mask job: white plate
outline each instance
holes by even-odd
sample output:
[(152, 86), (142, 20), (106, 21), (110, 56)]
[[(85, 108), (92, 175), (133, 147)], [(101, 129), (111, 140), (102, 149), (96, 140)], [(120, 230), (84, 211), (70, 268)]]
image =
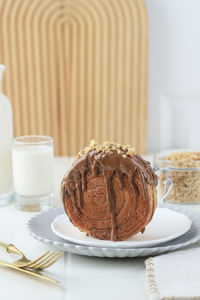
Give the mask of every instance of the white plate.
[(56, 217), (64, 213), (64, 209), (61, 207), (50, 209), (35, 215), (28, 221), (27, 226), (28, 231), (31, 235), (31, 236), (39, 241), (44, 243), (51, 247), (70, 253), (81, 255), (100, 257), (114, 258), (137, 257), (144, 257), (153, 256), (177, 250), (190, 246), (200, 241), (200, 214), (190, 209), (186, 206), (165, 204), (165, 208), (167, 207), (174, 211), (182, 212), (183, 214), (187, 215), (192, 222), (191, 228), (187, 232), (181, 236), (173, 240), (158, 245), (158, 246), (147, 248), (149, 247), (141, 248), (122, 248), (98, 247), (86, 246), (72, 243), (68, 242), (54, 234), (51, 228), (51, 224)]
[(191, 221), (187, 216), (182, 213), (170, 209), (164, 208), (157, 208), (155, 212), (154, 216), (151, 222), (147, 225), (144, 234), (140, 233), (124, 241), (115, 242), (103, 240), (99, 240), (89, 236), (82, 232), (71, 223), (68, 218), (66, 214), (62, 214), (56, 217), (51, 224), (51, 228), (56, 235), (70, 242), (81, 245), (98, 247), (125, 248), (132, 248), (151, 247), (174, 239), (182, 235), (190, 229), (191, 225)]

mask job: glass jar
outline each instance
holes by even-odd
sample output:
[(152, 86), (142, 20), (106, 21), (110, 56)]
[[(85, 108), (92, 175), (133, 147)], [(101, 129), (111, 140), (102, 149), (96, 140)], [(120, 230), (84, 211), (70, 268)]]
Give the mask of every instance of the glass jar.
[(162, 199), (167, 190), (167, 186), (171, 184), (171, 189), (167, 196), (166, 200), (170, 202), (177, 203), (186, 203), (191, 204), (200, 202), (200, 150), (186, 150), (172, 150), (159, 153), (154, 156), (154, 167), (157, 172), (159, 178), (158, 191), (158, 195), (160, 199)]

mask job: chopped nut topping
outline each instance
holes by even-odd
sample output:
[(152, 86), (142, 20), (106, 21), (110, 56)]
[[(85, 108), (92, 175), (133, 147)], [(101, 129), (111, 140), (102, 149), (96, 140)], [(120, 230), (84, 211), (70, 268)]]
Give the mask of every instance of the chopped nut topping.
[(132, 156), (135, 155), (134, 150), (133, 148), (129, 148), (127, 152), (127, 156), (128, 155)]
[(132, 156), (136, 155), (135, 154), (134, 149), (135, 148), (130, 145), (122, 145), (118, 143), (106, 141), (101, 144), (95, 143), (97, 142), (93, 139), (92, 139), (89, 146), (85, 147), (85, 148), (80, 150), (79, 152), (75, 157), (75, 159), (78, 159), (83, 156), (94, 150), (98, 151), (96, 152), (98, 153), (102, 152), (104, 156), (106, 154), (111, 154), (115, 151), (117, 151), (118, 154), (122, 154), (123, 157)]
[(191, 162), (200, 161), (200, 152), (194, 151), (192, 152), (176, 152), (172, 153), (164, 158), (166, 160), (183, 162), (187, 163), (186, 167), (188, 167), (188, 162)]
[[(165, 156), (160, 164), (160, 168), (172, 167), (168, 172), (169, 177), (173, 183), (173, 187), (167, 198), (168, 201), (177, 202), (192, 203), (199, 202), (200, 188), (200, 173), (198, 169), (200, 166), (200, 152), (196, 151), (185, 151), (181, 152), (174, 152), (167, 156)], [(159, 189), (160, 197), (163, 197), (165, 190), (166, 175), (160, 171), (159, 174), (160, 179), (159, 184)]]

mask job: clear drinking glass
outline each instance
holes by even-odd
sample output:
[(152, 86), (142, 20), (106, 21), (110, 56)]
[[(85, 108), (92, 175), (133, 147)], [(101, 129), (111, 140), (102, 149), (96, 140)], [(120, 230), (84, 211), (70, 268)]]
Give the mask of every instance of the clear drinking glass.
[(51, 137), (45, 136), (29, 135), (31, 136), (26, 136), (16, 137), (13, 142), (12, 156), (13, 166), (13, 180), (15, 193), (16, 203), (17, 207), (22, 210), (27, 211), (38, 211), (42, 210), (47, 209), (53, 206), (54, 198), (54, 167), (53, 140)]

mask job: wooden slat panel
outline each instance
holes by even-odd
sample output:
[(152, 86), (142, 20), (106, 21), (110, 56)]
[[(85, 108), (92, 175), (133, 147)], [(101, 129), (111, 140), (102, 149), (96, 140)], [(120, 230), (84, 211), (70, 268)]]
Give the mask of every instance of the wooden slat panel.
[(95, 138), (99, 142), (106, 140), (114, 140), (120, 143), (135, 145), (137, 151), (144, 154), (146, 150), (146, 108), (147, 86), (147, 18), (144, 0), (14, 0), (0, 0), (0, 62), (6, 65), (7, 69), (3, 83), (3, 90), (12, 101), (14, 113), (14, 125), (15, 135), (34, 134), (44, 134), (53, 136), (55, 140), (55, 154), (60, 155), (71, 155), (88, 144), (91, 138)]

